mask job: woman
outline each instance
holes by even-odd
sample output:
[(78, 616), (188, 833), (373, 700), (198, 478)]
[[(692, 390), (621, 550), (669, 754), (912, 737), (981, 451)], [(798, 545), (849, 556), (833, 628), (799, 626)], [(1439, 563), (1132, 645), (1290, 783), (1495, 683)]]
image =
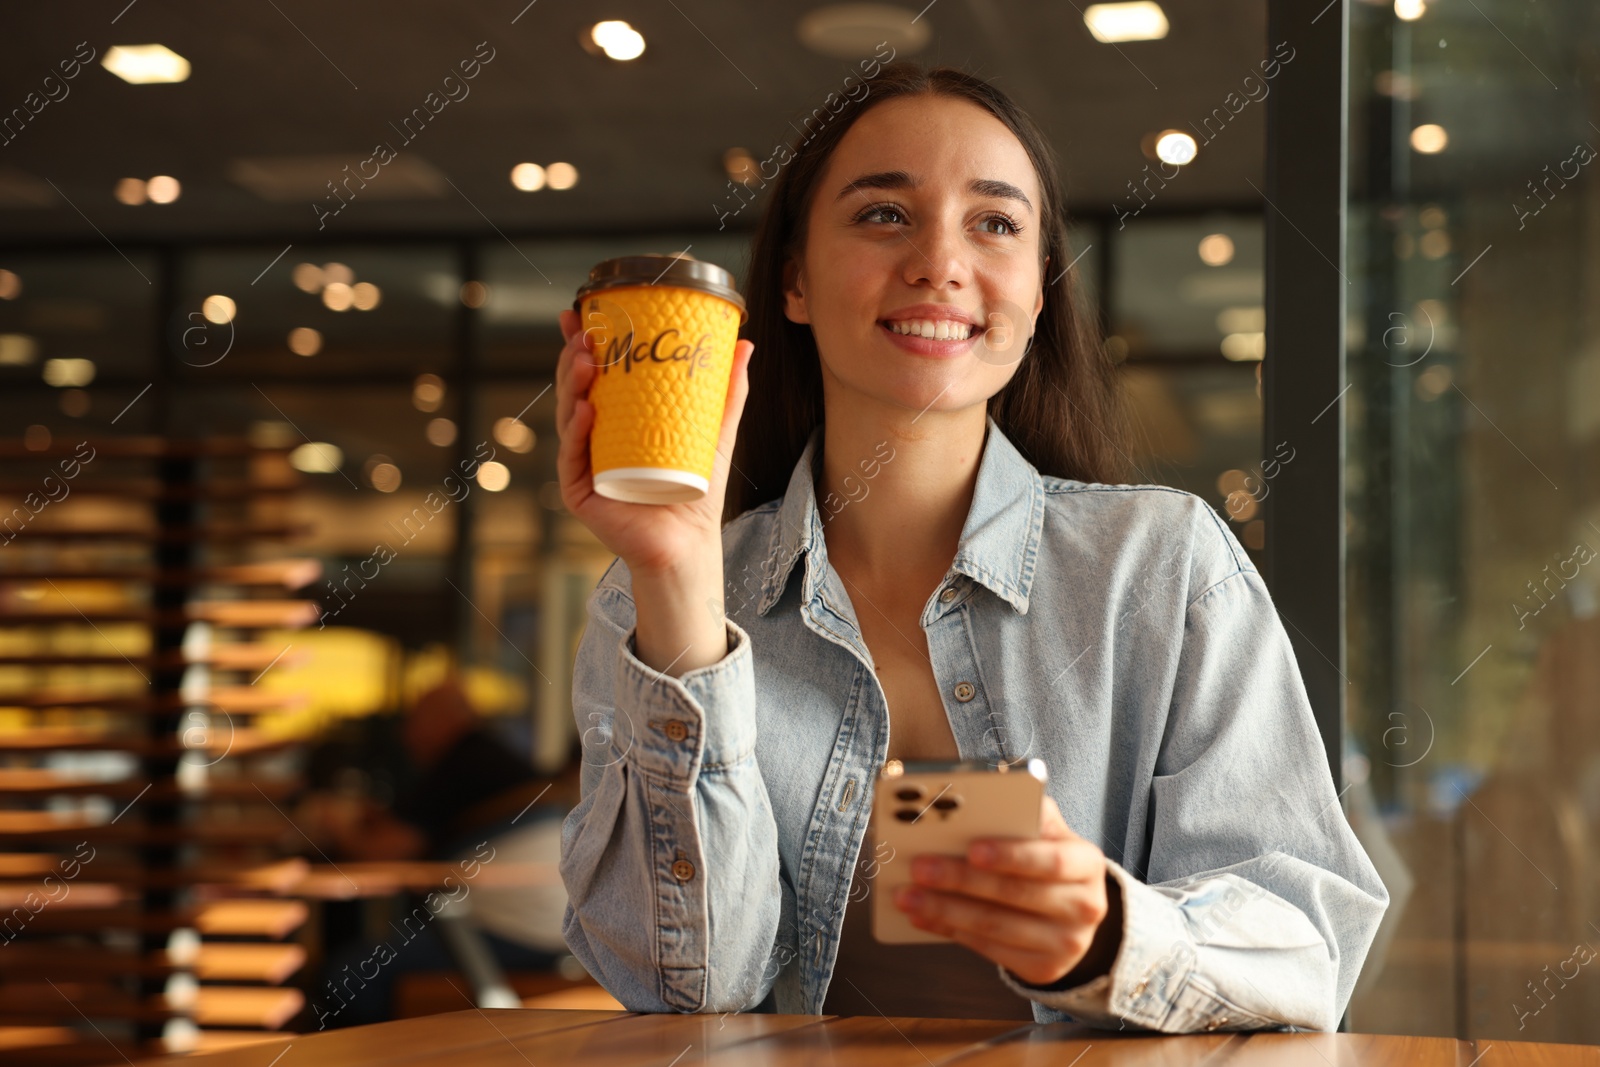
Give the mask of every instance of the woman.
[[(1113, 373), (1078, 305), (1056, 169), (1038, 129), (996, 88), (960, 72), (895, 65), (872, 78), (870, 93), (792, 149), (757, 233), (747, 285), (748, 339), (738, 341), (712, 493), (693, 505), (633, 505), (594, 494), (587, 449), (594, 364), (573, 312), (556, 376), (563, 502), (617, 557), (592, 596), (573, 683), (575, 721), (586, 742), (581, 802), (564, 823), (565, 937), (582, 964), (630, 1010), (1000, 1016), (1162, 1030), (1337, 1026), (1388, 896), (1343, 818), (1291, 648), (1261, 579), (1232, 535), (1200, 497), (1164, 487), (1117, 484), (1120, 447)], [(866, 834), (874, 773), (889, 758), (1013, 761), (1039, 757), (1050, 772), (1040, 841), (995, 841), (960, 860), (918, 860), (896, 906), (949, 945), (879, 946), (863, 923), (876, 857)]]

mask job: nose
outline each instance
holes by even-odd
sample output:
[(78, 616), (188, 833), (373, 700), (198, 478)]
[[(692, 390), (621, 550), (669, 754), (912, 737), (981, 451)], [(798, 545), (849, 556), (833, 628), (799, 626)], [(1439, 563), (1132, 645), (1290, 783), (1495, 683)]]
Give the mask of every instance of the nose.
[(930, 287), (935, 289), (968, 287), (972, 282), (971, 248), (961, 223), (955, 219), (938, 218), (906, 235), (908, 244), (903, 261), (903, 278), (909, 285)]

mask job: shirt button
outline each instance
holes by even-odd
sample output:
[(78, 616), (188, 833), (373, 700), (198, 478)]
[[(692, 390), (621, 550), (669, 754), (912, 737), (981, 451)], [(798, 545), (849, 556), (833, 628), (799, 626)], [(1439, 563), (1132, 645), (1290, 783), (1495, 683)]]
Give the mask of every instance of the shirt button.
[(673, 719), (666, 722), (664, 728), (667, 737), (674, 742), (681, 742), (687, 737), (688, 731), (686, 726), (682, 721)]
[(954, 694), (957, 700), (963, 703), (971, 701), (974, 697), (976, 692), (975, 688), (970, 682), (962, 681), (957, 684), (954, 689)]
[(695, 871), (693, 864), (686, 860), (680, 859), (673, 864), (671, 870), (675, 878), (682, 882), (686, 882), (693, 878)]
[(942, 603), (949, 604), (959, 595), (958, 590), (952, 586), (946, 587), (940, 595), (940, 600)]

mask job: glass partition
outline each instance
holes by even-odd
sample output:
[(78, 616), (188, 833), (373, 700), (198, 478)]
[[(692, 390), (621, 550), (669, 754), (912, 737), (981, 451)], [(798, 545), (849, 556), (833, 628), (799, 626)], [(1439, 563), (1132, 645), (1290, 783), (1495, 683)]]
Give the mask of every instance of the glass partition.
[(1594, 864), (1600, 815), (1600, 473), (1600, 191), (1592, 164), (1599, 146), (1600, 10), (1589, 0), (1351, 5), (1349, 276), (1347, 435), (1349, 803), (1376, 826), (1373, 854), (1395, 898), (1350, 1012), (1354, 1029), (1560, 1042), (1600, 1042), (1600, 985), (1590, 965), (1600, 947)]

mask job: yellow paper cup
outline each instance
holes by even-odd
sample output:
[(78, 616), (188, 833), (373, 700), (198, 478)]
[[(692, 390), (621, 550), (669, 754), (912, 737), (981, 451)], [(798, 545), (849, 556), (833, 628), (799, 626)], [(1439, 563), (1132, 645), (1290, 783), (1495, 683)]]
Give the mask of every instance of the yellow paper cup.
[(729, 271), (682, 254), (625, 256), (603, 262), (592, 269), (575, 302), (582, 328), (589, 332), (598, 369), (587, 398), (595, 409), (589, 447), (595, 490), (608, 498), (637, 503), (668, 504), (698, 500), (710, 490), (738, 330), (745, 317), (745, 306)]

